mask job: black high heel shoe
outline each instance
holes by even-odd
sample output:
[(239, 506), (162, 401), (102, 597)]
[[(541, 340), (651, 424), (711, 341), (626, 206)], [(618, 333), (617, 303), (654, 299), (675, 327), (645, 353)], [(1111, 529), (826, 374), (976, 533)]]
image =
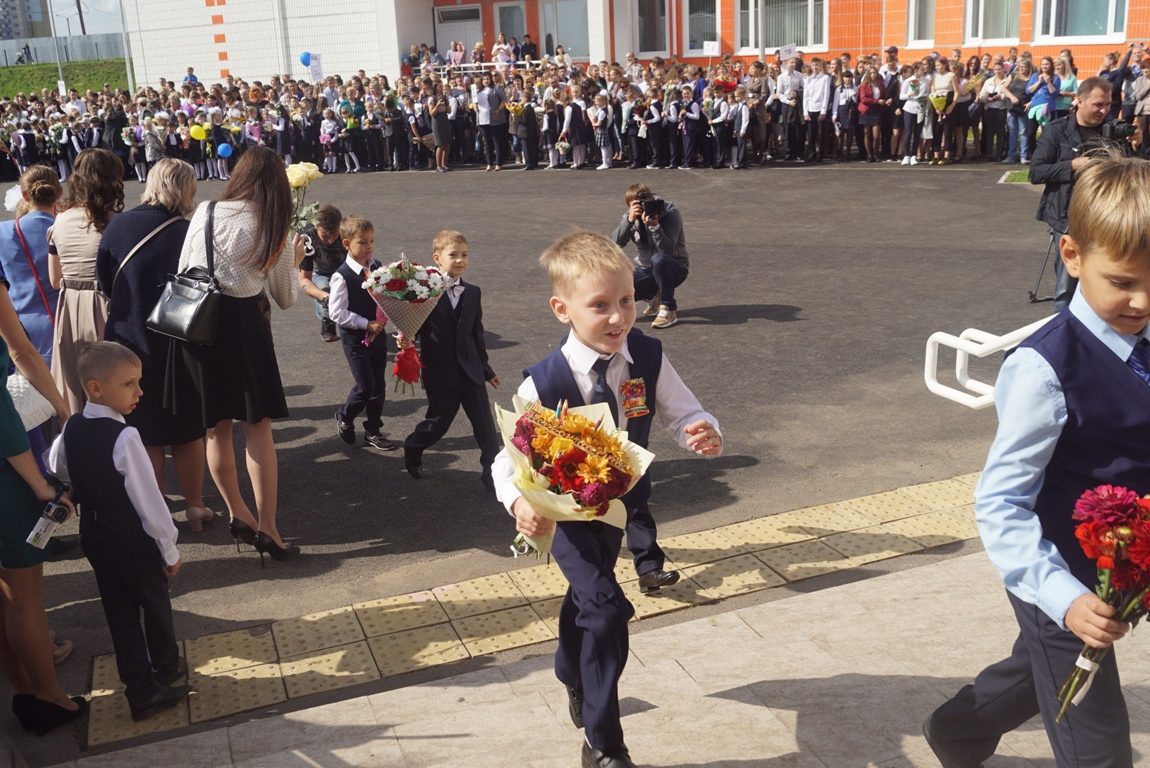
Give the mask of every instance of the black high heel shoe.
[(241, 552), (239, 545), (241, 541), (250, 546), (255, 546), (256, 536), (256, 531), (245, 523), (237, 519), (233, 518), (229, 523), (229, 531), (236, 545), (237, 552)]
[(274, 540), (262, 532), (255, 534), (254, 547), (259, 552), (261, 559), (261, 568), (265, 568), (264, 555), (266, 554), (271, 556), (274, 561), (283, 561), (299, 552), (298, 546), (289, 544), (282, 547), (276, 544)]
[(27, 729), (33, 731), (39, 736), (45, 735), (56, 728), (78, 719), (88, 711), (88, 703), (85, 698), (77, 696), (70, 699), (77, 704), (77, 710), (69, 710), (47, 701), (33, 698), (29, 705)]
[(12, 699), (11, 707), (13, 713), (25, 731), (30, 732), (32, 729), (32, 723), (30, 717), (30, 711), (35, 697), (31, 694), (15, 694)]

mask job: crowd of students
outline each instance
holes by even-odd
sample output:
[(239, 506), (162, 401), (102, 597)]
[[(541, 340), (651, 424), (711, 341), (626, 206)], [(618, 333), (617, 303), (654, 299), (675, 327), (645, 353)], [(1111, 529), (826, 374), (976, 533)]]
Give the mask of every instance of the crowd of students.
[[(516, 59), (534, 51), (526, 39), (516, 55), (510, 43), (497, 42), (493, 67), (463, 71), (460, 46), (452, 44), (451, 58), (415, 46), (394, 83), (385, 75), (330, 76), (317, 85), (274, 75), (266, 84), (229, 77), (211, 86), (200, 82), (191, 67), (181, 82), (164, 80), (133, 95), (108, 88), (63, 96), (47, 91), (0, 100), (0, 152), (8, 153), (19, 171), (38, 163), (50, 164), (65, 181), (78, 152), (100, 145), (122, 156), (128, 178), (146, 181), (148, 168), (165, 156), (190, 162), (201, 179), (228, 179), (229, 169), (249, 146), (269, 146), (285, 159), (313, 161), (327, 172), (449, 170), (454, 165), (479, 162), (492, 172), (515, 162), (524, 169), (746, 167), (771, 161), (897, 160), (906, 165), (982, 160), (1026, 163), (1040, 127), (1072, 109), (1080, 75), (1071, 50), (1035, 61), (1028, 51), (965, 57), (960, 48), (903, 62), (894, 46), (879, 54), (743, 63), (728, 56), (708, 69), (657, 58), (642, 64), (630, 53), (622, 64), (572, 62), (565, 53), (537, 61)], [(1143, 64), (1144, 47), (1132, 42), (1122, 54), (1107, 54), (1099, 73), (1114, 85), (1116, 115), (1150, 129), (1150, 67)]]

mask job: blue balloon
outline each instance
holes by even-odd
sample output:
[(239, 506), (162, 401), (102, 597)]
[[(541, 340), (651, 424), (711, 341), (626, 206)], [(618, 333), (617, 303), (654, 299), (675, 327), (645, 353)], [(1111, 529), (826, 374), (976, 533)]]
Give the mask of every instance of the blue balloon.
[(219, 157), (227, 159), (226, 158), (230, 157), (233, 153), (233, 149), (231, 145), (225, 143), (218, 147), (217, 153)]
[(301, 64), (306, 67), (310, 66), (311, 56), (310, 52), (306, 52), (301, 53), (299, 59)]

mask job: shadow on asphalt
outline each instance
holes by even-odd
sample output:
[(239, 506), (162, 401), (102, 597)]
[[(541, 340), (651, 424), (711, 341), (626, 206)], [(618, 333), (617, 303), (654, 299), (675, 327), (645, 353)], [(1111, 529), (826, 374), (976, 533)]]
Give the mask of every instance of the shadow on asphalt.
[(798, 315), (802, 311), (801, 307), (791, 305), (769, 304), (750, 304), (748, 305), (720, 305), (688, 308), (677, 313), (679, 322), (684, 324), (739, 325), (758, 320), (764, 320), (774, 322), (791, 322), (803, 320)]

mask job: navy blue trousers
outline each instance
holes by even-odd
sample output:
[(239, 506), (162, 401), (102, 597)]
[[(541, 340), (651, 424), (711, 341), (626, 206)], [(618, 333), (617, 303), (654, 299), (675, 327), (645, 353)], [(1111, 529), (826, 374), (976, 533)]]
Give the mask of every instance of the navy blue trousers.
[(1059, 627), (1037, 607), (1008, 594), (1020, 631), (1009, 657), (983, 670), (972, 685), (966, 686), (931, 715), (932, 732), (963, 765), (979, 766), (993, 755), (1002, 736), (1018, 727), (1034, 716), (1040, 714), (1058, 766), (1079, 766), (1093, 768), (1129, 768), (1133, 766), (1128, 713), (1122, 691), (1113, 650), (1106, 655), (1087, 695), (1077, 707), (1071, 705), (1061, 722), (1054, 722), (1059, 708), (1057, 692), (1072, 671), (1083, 644), (1074, 634)]
[(492, 462), (502, 445), (496, 429), (485, 386), (473, 384), (469, 381), (455, 389), (427, 389), (428, 406), (425, 417), (405, 439), (403, 447), (421, 452), (432, 446), (446, 434), (461, 406), (471, 423), (473, 434), (481, 451), (481, 465), (485, 473), (489, 472)]
[(583, 717), (587, 742), (594, 748), (608, 750), (624, 744), (619, 705), (618, 682), (627, 661), (629, 642), (627, 623), (634, 614), (634, 608), (624, 595), (614, 575), (614, 568), (621, 546), (623, 531), (601, 522), (562, 522), (557, 524), (551, 554), (569, 583), (559, 614), (559, 639), (555, 659), (555, 674), (564, 685), (584, 690)]
[(655, 521), (646, 502), (628, 510), (628, 516), (626, 528), (627, 546), (633, 557), (636, 573), (641, 576), (652, 571), (661, 570), (665, 564), (665, 554), (657, 542), (657, 531)]
[(366, 411), (365, 430), (370, 434), (378, 434), (382, 427), (382, 412), (386, 395), (387, 349), (386, 337), (381, 335), (369, 347), (363, 345), (364, 332), (341, 328), (341, 344), (354, 380), (354, 385), (339, 413), (341, 420), (349, 424), (361, 413)]

